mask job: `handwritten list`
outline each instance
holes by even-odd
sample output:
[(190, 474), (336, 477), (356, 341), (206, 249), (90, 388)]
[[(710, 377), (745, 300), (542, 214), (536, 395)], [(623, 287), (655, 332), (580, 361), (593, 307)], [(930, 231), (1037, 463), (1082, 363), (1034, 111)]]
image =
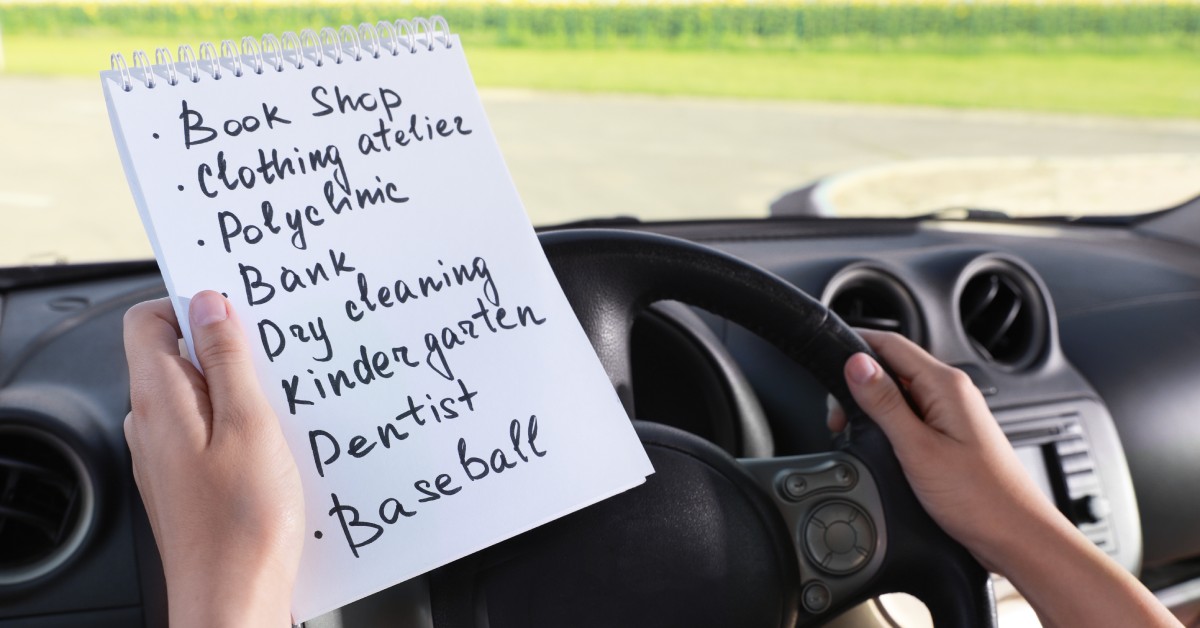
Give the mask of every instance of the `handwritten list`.
[(209, 65), (194, 83), (185, 64), (175, 66), (180, 82), (170, 86), (167, 66), (152, 67), (156, 85), (148, 89), (138, 68), (127, 92), (120, 72), (101, 73), (113, 128), (133, 194), (188, 341), (187, 297), (206, 288), (224, 292), (240, 313), (260, 381), (280, 421), (303, 478), (308, 533), (292, 607), (297, 620), (306, 620), (639, 484), (653, 470), (538, 244), (489, 127), (457, 37), (447, 47), (343, 60), (253, 71), (252, 59), (243, 59), (243, 76), (235, 76), (235, 60), (223, 58), (219, 80)]

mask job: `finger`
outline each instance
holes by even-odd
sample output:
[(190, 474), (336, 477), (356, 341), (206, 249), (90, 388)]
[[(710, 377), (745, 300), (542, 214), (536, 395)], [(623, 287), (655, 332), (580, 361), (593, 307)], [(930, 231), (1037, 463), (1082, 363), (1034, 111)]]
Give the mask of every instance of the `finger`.
[(243, 428), (247, 422), (263, 414), (266, 404), (259, 387), (248, 345), (235, 313), (226, 299), (217, 292), (203, 290), (192, 299), (189, 314), (196, 356), (204, 372), (213, 409), (213, 426), (214, 438), (222, 428)]
[[(177, 415), (180, 402), (195, 405), (195, 389), (197, 381), (201, 381), (194, 367), (179, 355), (178, 342), (180, 331), (173, 309), (166, 298), (138, 304), (128, 310), (124, 318), (124, 342), (130, 377), (130, 396), (134, 423), (155, 423), (154, 417), (172, 417)], [(206, 434), (207, 425), (193, 425), (194, 429), (188, 432), (194, 435)]]
[(867, 343), (878, 355), (881, 360), (888, 365), (902, 381), (913, 382), (922, 374), (947, 368), (945, 364), (935, 358), (918, 345), (900, 334), (862, 329), (857, 330)]
[(896, 373), (911, 396), (919, 411), (925, 417), (924, 424), (935, 431), (961, 442), (993, 437), (999, 428), (993, 420), (977, 420), (978, 417), (990, 417), (990, 412), (985, 401), (972, 381), (962, 370), (950, 366), (936, 359), (922, 348), (904, 337), (894, 333), (865, 330), (858, 330), (865, 340)]
[(827, 413), (826, 422), (829, 430), (834, 433), (841, 433), (845, 428), (848, 423), (844, 409), (833, 395), (827, 395)]
[(178, 355), (178, 340), (181, 335), (173, 309), (166, 298), (136, 304), (126, 312), (123, 323), (126, 355), (131, 371), (136, 368), (140, 371), (147, 367), (157, 367), (165, 356)]
[(921, 442), (929, 433), (929, 429), (912, 410), (894, 381), (873, 358), (864, 353), (856, 353), (844, 365), (844, 374), (851, 393), (860, 408), (876, 421), (898, 452), (905, 451), (921, 451)]
[(862, 336), (899, 380), (901, 384), (910, 394), (920, 413), (927, 418), (932, 414), (938, 414), (934, 410), (937, 405), (946, 401), (948, 391), (959, 393), (959, 382), (964, 377), (961, 371), (942, 362), (908, 339), (898, 334), (887, 332), (868, 331)]

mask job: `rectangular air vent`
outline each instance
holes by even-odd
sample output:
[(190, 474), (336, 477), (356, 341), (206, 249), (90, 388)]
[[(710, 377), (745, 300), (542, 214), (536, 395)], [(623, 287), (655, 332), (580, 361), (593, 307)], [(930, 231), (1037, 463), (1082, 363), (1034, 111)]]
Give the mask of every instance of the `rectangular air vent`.
[(1013, 446), (1021, 455), (1022, 463), (1029, 467), (1040, 461), (1045, 468), (1027, 468), (1033, 476), (1046, 478), (1043, 488), (1059, 509), (1094, 543), (1109, 554), (1117, 554), (1117, 542), (1111, 527), (1104, 487), (1098, 475), (1081, 417), (1075, 412), (1066, 412), (1055, 415), (1005, 424), (1003, 428)]

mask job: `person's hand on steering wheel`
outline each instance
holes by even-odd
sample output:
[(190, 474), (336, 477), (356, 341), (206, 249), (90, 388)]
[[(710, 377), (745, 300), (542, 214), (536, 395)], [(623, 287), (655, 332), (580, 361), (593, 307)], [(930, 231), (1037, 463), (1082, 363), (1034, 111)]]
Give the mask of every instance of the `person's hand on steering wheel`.
[[(915, 404), (915, 412), (895, 383), (871, 357), (863, 353), (854, 354), (844, 365), (845, 379), (856, 402), (885, 432), (918, 499), (934, 520), (990, 570), (1005, 575), (1026, 598), (1046, 626), (1177, 626), (1181, 625), (1140, 582), (1090, 542), (1040, 491), (1024, 470), (977, 388), (965, 373), (942, 363), (900, 334), (858, 330), (870, 346), (895, 373)], [(830, 429), (842, 431), (846, 417), (836, 406), (829, 414)]]

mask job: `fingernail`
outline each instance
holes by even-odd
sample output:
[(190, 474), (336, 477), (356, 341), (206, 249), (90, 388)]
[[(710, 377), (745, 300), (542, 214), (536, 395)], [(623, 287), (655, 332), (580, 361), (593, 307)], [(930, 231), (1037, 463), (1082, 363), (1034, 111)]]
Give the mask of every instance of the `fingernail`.
[(850, 358), (846, 366), (846, 371), (847, 375), (854, 383), (862, 385), (868, 383), (875, 375), (879, 371), (875, 361), (867, 355), (863, 353), (858, 353)]
[(220, 294), (212, 291), (201, 291), (191, 301), (189, 314), (193, 327), (201, 327), (225, 320), (228, 316), (226, 301)]

